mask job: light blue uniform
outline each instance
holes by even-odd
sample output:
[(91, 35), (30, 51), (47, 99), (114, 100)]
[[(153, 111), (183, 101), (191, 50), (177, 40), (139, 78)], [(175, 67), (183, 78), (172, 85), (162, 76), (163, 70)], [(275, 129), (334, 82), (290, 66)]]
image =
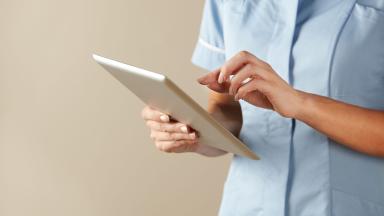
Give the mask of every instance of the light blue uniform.
[[(329, 97), (349, 103), (372, 109), (384, 110), (384, 0), (206, 0), (199, 39), (192, 60), (197, 65), (209, 70), (217, 68), (239, 51), (246, 50), (272, 65), (278, 74), (297, 89)], [(262, 109), (241, 101), (244, 122), (239, 138), (262, 157), (260, 161), (255, 161), (239, 156), (234, 156), (225, 185), (220, 211), (220, 215), (227, 216), (245, 215), (258, 216), (384, 216), (384, 159), (373, 157), (356, 152), (334, 142), (302, 122), (282, 117), (273, 111)]]

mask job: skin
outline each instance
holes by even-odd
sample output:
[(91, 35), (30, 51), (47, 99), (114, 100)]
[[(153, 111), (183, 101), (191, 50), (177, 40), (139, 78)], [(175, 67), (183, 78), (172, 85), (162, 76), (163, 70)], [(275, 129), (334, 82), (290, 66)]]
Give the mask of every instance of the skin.
[[(293, 118), (303, 122), (337, 142), (356, 151), (373, 156), (384, 157), (384, 111), (368, 109), (338, 101), (325, 97), (300, 91), (293, 88), (278, 75), (269, 64), (259, 59), (246, 51), (241, 51), (229, 60), (221, 67), (198, 79), (199, 83), (206, 86), (216, 93), (211, 93), (208, 110), (214, 117), (235, 134), (241, 129), (241, 112), (238, 101), (242, 99), (258, 107), (272, 110), (287, 118)], [(175, 144), (159, 142), (160, 137), (155, 133), (155, 142), (160, 150), (172, 152), (195, 152), (209, 156), (218, 156), (226, 153), (198, 142), (198, 136), (194, 139), (195, 143), (190, 145), (189, 140), (179, 141), (167, 141)], [(152, 112), (145, 108), (143, 112), (143, 117), (153, 116)], [(249, 77), (250, 81), (244, 83)], [(153, 133), (154, 127), (150, 127)]]
[[(226, 154), (227, 152), (205, 145), (198, 140), (198, 132), (189, 126), (179, 122), (173, 119), (169, 116), (146, 105), (142, 111), (142, 116), (150, 130), (150, 136), (153, 140), (157, 149), (164, 152), (172, 153), (193, 152), (210, 157), (214, 157)], [(239, 103), (233, 100), (233, 97), (227, 94), (221, 94), (211, 91), (209, 97), (209, 101), (207, 111), (226, 128), (235, 135), (238, 135), (242, 124), (242, 120), (241, 109)]]

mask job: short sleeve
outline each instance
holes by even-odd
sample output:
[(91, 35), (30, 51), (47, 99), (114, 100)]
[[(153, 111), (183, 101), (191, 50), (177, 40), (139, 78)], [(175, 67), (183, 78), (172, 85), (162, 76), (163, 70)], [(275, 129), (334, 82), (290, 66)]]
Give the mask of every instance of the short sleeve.
[(206, 0), (204, 8), (202, 21), (201, 23), (199, 36), (192, 58), (192, 63), (207, 70), (212, 70), (222, 65), (225, 61), (225, 52), (224, 45), (223, 28), (221, 18), (220, 4), (219, 0)]

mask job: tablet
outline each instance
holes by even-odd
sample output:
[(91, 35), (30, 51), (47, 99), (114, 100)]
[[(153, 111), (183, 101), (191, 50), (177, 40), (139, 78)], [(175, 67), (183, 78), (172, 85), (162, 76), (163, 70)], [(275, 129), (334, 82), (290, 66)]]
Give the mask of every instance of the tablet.
[(152, 72), (122, 63), (96, 55), (93, 55), (94, 60), (98, 63), (146, 104), (157, 109), (162, 112), (168, 114), (178, 121), (186, 124), (198, 131), (199, 137), (199, 142), (225, 151), (257, 160), (260, 158), (244, 144), (218, 122), (204, 109), (165, 75)]

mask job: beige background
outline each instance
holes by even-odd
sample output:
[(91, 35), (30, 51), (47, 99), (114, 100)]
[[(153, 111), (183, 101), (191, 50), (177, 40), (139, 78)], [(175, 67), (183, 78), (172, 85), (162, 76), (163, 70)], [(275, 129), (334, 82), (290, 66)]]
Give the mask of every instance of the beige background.
[(197, 38), (203, 5), (203, 1), (158, 0), (0, 0), (0, 216), (50, 216), (149, 215), (216, 215), (218, 209), (229, 157), (211, 159), (191, 154), (169, 154), (158, 152), (152, 144), (148, 136), (148, 131), (139, 115), (143, 104), (91, 60), (90, 56), (93, 52), (167, 74), (203, 105), (205, 104), (207, 91), (196, 84), (195, 79), (204, 72), (191, 65), (190, 59)]

